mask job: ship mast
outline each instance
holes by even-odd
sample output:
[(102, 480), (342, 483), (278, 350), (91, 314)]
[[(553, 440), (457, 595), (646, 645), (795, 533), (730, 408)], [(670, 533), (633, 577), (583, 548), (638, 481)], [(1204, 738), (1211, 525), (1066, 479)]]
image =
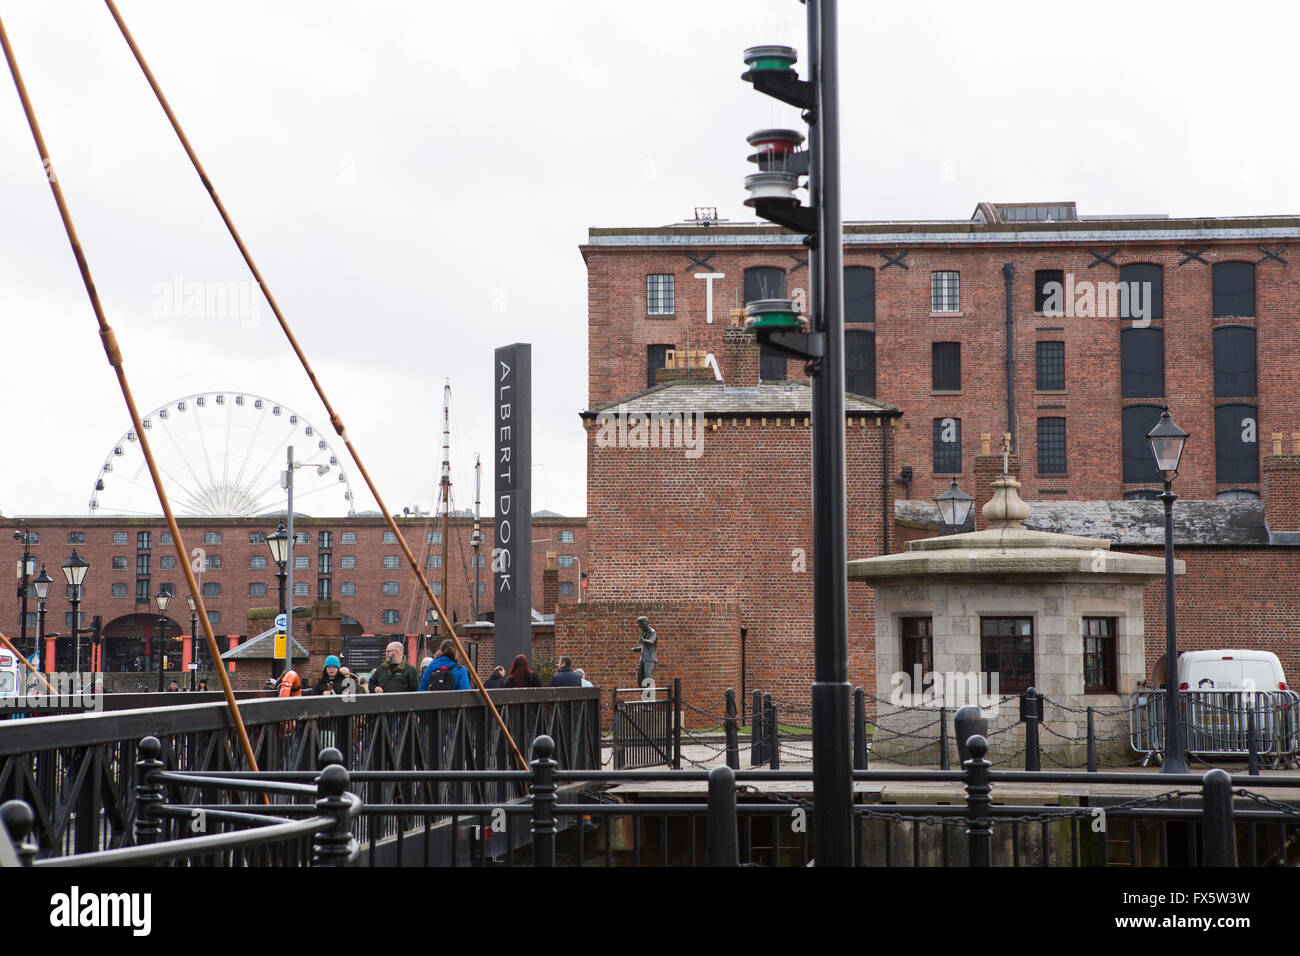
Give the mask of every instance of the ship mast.
[(474, 573), (471, 600), (473, 618), (476, 622), (479, 618), (479, 556), (482, 539), (480, 518), (481, 508), (480, 499), (481, 467), (480, 458), (476, 454), (475, 471), (475, 493), (473, 527), (471, 542), (472, 546), (472, 560)]
[(440, 495), (442, 511), (441, 536), (442, 545), (440, 597), (444, 602), (448, 601), (448, 545), (451, 479), (450, 478), (450, 457), (449, 446), (450, 442), (449, 415), (450, 389), (449, 379), (447, 379), (444, 388), (444, 409), (443, 454), (440, 485)]

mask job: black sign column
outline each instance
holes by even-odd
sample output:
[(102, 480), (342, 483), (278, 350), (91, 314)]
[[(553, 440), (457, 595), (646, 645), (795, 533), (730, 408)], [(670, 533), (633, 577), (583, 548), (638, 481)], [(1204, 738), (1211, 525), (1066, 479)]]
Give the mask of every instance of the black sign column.
[(494, 366), (495, 498), (495, 530), (493, 561), (495, 663), (508, 668), (516, 654), (531, 655), (532, 578), (531, 573), (531, 344), (518, 343), (496, 349)]

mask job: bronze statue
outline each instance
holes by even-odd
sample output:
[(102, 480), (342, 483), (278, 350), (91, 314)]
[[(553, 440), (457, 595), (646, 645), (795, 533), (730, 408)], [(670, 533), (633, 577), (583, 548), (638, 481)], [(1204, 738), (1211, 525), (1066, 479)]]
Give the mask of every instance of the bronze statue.
[(637, 686), (642, 687), (653, 684), (653, 670), (658, 661), (657, 652), (657, 632), (649, 625), (647, 616), (637, 617), (636, 622), (640, 629), (639, 644), (632, 649), (640, 654), (637, 673)]

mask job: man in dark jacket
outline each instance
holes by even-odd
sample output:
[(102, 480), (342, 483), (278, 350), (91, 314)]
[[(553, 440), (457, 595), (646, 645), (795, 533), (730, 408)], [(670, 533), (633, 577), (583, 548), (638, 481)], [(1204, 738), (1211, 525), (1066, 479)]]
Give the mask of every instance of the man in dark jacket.
[(581, 677), (573, 670), (571, 659), (567, 657), (561, 657), (559, 661), (560, 666), (554, 674), (550, 682), (550, 687), (581, 687)]
[(415, 692), (419, 689), (420, 675), (419, 670), (404, 660), (404, 647), (400, 642), (394, 641), (387, 645), (384, 662), (375, 670), (370, 678), (369, 687), (371, 693)]
[(494, 689), (504, 687), (506, 676), (504, 666), (497, 665), (494, 669), (484, 685), (486, 689)]

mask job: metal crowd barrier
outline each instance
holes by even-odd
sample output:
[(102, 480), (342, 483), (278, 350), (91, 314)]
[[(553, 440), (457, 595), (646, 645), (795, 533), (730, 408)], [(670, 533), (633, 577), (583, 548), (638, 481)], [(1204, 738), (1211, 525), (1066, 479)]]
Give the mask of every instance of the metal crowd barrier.
[[(1292, 691), (1206, 690), (1178, 691), (1186, 753), (1223, 757), (1248, 757), (1253, 753), (1264, 758), (1272, 758), (1273, 766), (1293, 766), (1300, 762), (1300, 730), (1296, 721), (1300, 710), (1300, 694)], [(1165, 749), (1166, 715), (1165, 690), (1144, 690), (1131, 695), (1129, 715), (1131, 748), (1144, 756), (1144, 765)]]

